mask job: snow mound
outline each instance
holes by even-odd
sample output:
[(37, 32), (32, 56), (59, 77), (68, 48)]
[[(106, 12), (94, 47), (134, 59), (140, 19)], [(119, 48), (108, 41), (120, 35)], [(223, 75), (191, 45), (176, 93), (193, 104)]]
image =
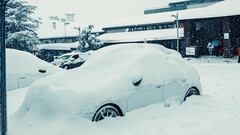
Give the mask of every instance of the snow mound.
[[(17, 50), (13, 49), (7, 49), (6, 52), (6, 67), (7, 85), (7, 89), (10, 90), (14, 89), (28, 86), (33, 82), (38, 79), (46, 76), (56, 72), (61, 71), (61, 69), (46, 62), (27, 52)], [(47, 72), (44, 73), (40, 73), (39, 70), (43, 70)]]

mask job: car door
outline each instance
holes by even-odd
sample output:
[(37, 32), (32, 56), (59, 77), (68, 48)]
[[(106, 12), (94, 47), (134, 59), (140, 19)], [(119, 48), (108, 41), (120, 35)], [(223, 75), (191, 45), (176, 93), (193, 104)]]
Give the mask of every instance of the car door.
[[(138, 79), (135, 76), (135, 80), (139, 80), (142, 79), (141, 84), (140, 82), (139, 86), (133, 86), (133, 88), (130, 93), (127, 97), (127, 101), (128, 111), (129, 111), (142, 107), (152, 104), (156, 103), (161, 102), (163, 101), (164, 87), (163, 83), (160, 81), (161, 75), (157, 75), (155, 74), (155, 70), (157, 70), (157, 68), (154, 64), (151, 68), (150, 66), (151, 69), (145, 69), (144, 67), (141, 73), (137, 73)], [(140, 74), (142, 75), (139, 75)]]
[(142, 107), (152, 104), (157, 103), (163, 101), (163, 85), (144, 84), (144, 86), (137, 87), (133, 89), (131, 93), (127, 96), (127, 101), (128, 111), (129, 111)]
[(22, 74), (8, 74), (6, 80), (7, 78), (7, 90), (12, 90), (28, 86), (28, 77), (26, 75)]
[[(173, 67), (176, 69), (174, 70), (172, 70), (172, 74), (177, 74), (179, 75), (177, 76), (173, 79), (169, 80), (164, 86), (164, 101), (166, 101), (166, 103), (171, 103), (173, 101), (181, 101), (183, 99), (183, 95), (184, 96), (187, 89), (187, 81), (188, 83), (187, 78), (184, 74), (184, 73), (180, 71), (177, 67)], [(175, 70), (175, 73), (174, 72)]]
[(75, 55), (74, 55), (71, 57), (75, 60), (71, 63), (71, 68), (79, 67), (80, 66), (80, 62), (79, 55), (77, 54)]

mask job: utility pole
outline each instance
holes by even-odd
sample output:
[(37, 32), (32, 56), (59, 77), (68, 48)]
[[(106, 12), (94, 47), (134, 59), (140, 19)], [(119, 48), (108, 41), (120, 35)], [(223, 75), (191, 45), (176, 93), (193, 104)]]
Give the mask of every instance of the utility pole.
[(81, 32), (81, 27), (74, 27), (74, 29), (78, 30), (78, 36), (79, 46), (80, 44), (81, 40), (80, 42), (81, 38), (80, 40)]
[(79, 38), (80, 40), (81, 32), (81, 27), (74, 27), (74, 29), (78, 30), (78, 31), (79, 36), (78, 34)]
[(176, 15), (172, 15), (172, 17), (174, 17), (176, 21), (177, 37), (177, 50), (179, 53), (179, 16), (177, 12)]
[(64, 22), (64, 42), (66, 42), (67, 31), (66, 30), (66, 26), (70, 24), (69, 22)]
[(0, 122), (0, 129), (1, 135), (6, 135), (7, 133), (7, 114), (6, 107), (7, 109), (6, 96), (7, 98), (6, 91), (6, 59), (5, 42), (5, 13), (7, 0), (0, 0)]

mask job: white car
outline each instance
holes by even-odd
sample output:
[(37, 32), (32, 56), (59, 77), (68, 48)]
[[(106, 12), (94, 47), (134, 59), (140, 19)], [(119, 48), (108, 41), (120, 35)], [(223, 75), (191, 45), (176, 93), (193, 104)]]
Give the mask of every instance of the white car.
[(93, 121), (98, 121), (108, 117), (122, 116), (127, 112), (152, 104), (162, 102), (171, 99), (185, 101), (188, 96), (195, 95), (201, 95), (202, 91), (199, 75), (193, 67), (183, 60), (180, 54), (173, 50), (167, 49), (161, 45), (149, 44), (121, 44), (103, 48), (95, 52), (89, 58), (81, 67), (68, 71), (50, 76), (40, 80), (30, 87), (22, 106), (20, 108), (16, 113), (19, 118), (30, 117), (42, 117), (60, 114), (65, 115), (70, 115), (73, 117), (82, 117), (87, 118)]
[(27, 52), (17, 50), (13, 49), (6, 49), (6, 84), (8, 92), (10, 90), (11, 90), (29, 86), (30, 85), (36, 80), (43, 77), (47, 76), (51, 74), (63, 70), (50, 64), (46, 62)]
[(60, 56), (55, 59), (52, 63), (52, 64), (65, 69), (72, 69), (78, 67), (79, 67), (86, 61), (90, 54), (90, 52), (84, 53), (77, 52), (73, 52), (71, 53), (67, 53)]

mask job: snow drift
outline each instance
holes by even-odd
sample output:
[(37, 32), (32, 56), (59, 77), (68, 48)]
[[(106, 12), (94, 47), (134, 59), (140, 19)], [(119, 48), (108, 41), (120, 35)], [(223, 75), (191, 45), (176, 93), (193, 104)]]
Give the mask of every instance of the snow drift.
[[(61, 71), (61, 69), (50, 64), (46, 62), (27, 52), (17, 50), (13, 49), (7, 49), (6, 52), (6, 66), (7, 86), (7, 90), (11, 90), (28, 86), (34, 82), (36, 80), (43, 77), (47, 76), (56, 72)], [(39, 72), (41, 71), (45, 72), (43, 73)]]

